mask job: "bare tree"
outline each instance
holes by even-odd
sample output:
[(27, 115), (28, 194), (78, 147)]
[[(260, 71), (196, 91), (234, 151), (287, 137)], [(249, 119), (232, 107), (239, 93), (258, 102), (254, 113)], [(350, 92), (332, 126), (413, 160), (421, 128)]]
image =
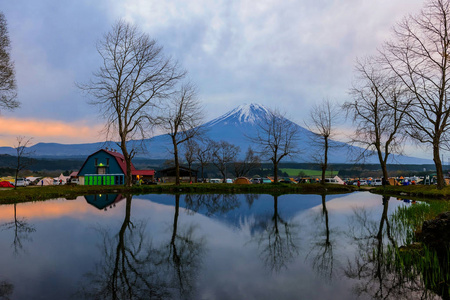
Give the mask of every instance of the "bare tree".
[(196, 158), (200, 165), (201, 171), (201, 177), (203, 182), (205, 182), (204, 177), (204, 168), (206, 167), (212, 162), (213, 158), (213, 146), (212, 148), (213, 143), (209, 140), (207, 140), (200, 143), (201, 144), (196, 143), (195, 154)]
[(20, 104), (17, 100), (17, 89), (15, 77), (14, 63), (11, 61), (10, 56), (11, 46), (7, 28), (7, 23), (4, 14), (0, 11), (0, 108), (10, 110), (17, 108)]
[(212, 151), (212, 158), (213, 158), (212, 162), (217, 168), (222, 175), (224, 180), (223, 182), (226, 183), (227, 173), (227, 166), (234, 161), (235, 161), (236, 157), (240, 150), (238, 146), (232, 144), (225, 141), (218, 142), (213, 142), (212, 145), (213, 150)]
[(164, 130), (165, 133), (170, 136), (172, 142), (175, 166), (176, 178), (175, 184), (180, 185), (179, 162), (179, 157), (178, 150), (179, 145), (199, 135), (201, 131), (201, 127), (200, 127), (203, 116), (201, 104), (196, 96), (196, 89), (190, 84), (184, 84), (178, 92), (173, 95), (165, 104), (162, 108), (162, 115), (157, 118), (157, 125)]
[(255, 154), (255, 153), (251, 147), (249, 147), (246, 153), (244, 160), (238, 161), (233, 164), (234, 166), (234, 172), (236, 177), (239, 177), (246, 176), (251, 170), (256, 168), (260, 166), (261, 164), (259, 156)]
[(372, 155), (377, 155), (383, 174), (383, 185), (389, 184), (387, 166), (388, 159), (391, 154), (401, 154), (405, 137), (405, 117), (409, 104), (406, 91), (402, 86), (397, 78), (392, 76), (391, 72), (387, 71), (380, 65), (378, 60), (374, 58), (368, 58), (362, 61), (358, 61), (356, 67), (357, 79), (351, 91), (354, 101), (349, 101), (344, 103), (343, 107), (351, 117), (355, 126), (355, 131), (351, 143), (361, 146), (363, 150), (356, 158), (360, 160)]
[(330, 148), (338, 146), (332, 139), (335, 134), (335, 125), (338, 120), (340, 112), (339, 107), (328, 99), (327, 99), (319, 103), (314, 105), (310, 112), (309, 124), (306, 124), (307, 128), (315, 134), (311, 136), (311, 147), (317, 149), (313, 158), (320, 166), (322, 173), (321, 183), (325, 185), (325, 174), (328, 167), (328, 155)]
[(130, 187), (132, 183), (131, 168), (131, 160), (139, 149), (139, 143), (130, 143), (130, 141), (146, 138), (153, 120), (152, 112), (161, 99), (166, 99), (175, 92), (175, 86), (184, 75), (185, 71), (180, 71), (178, 65), (163, 55), (162, 48), (157, 42), (134, 26), (120, 19), (98, 44), (97, 49), (103, 60), (103, 65), (94, 75), (94, 80), (87, 84), (78, 86), (96, 98), (89, 103), (97, 106), (102, 115), (106, 120), (105, 130), (107, 139), (111, 138), (116, 141), (122, 152), (127, 166), (126, 185)]
[(32, 138), (26, 138), (22, 136), (18, 136), (16, 139), (17, 143), (14, 148), (16, 151), (16, 155), (17, 155), (16, 159), (15, 172), (15, 183), (14, 187), (16, 190), (18, 176), (20, 172), (21, 171), (32, 164), (33, 162), (32, 158), (29, 157), (34, 153), (28, 148), (30, 147)]
[(189, 170), (189, 181), (192, 182), (192, 178), (191, 169), (193, 164), (196, 160), (196, 150), (198, 146), (198, 145), (192, 138), (185, 143), (184, 144), (184, 157), (188, 166)]
[(440, 154), (441, 149), (448, 149), (450, 123), (449, 119), (450, 113), (450, 103), (448, 95), (450, 86), (449, 68), (450, 64), (450, 0), (429, 0), (422, 11), (417, 16), (408, 16), (394, 28), (394, 38), (386, 44), (382, 53), (383, 57), (391, 69), (401, 81), (405, 88), (411, 93), (412, 101), (411, 106), (406, 112), (409, 127), (408, 134), (419, 143), (430, 146), (433, 150), (433, 158), (436, 168), (438, 189), (442, 189), (445, 185)]
[(258, 152), (262, 158), (266, 158), (272, 162), (274, 170), (274, 182), (278, 184), (278, 166), (281, 160), (287, 157), (293, 157), (301, 151), (297, 148), (298, 134), (298, 125), (285, 118), (285, 115), (275, 110), (271, 110), (265, 118), (258, 125), (256, 137), (249, 137), (250, 140), (260, 146)]

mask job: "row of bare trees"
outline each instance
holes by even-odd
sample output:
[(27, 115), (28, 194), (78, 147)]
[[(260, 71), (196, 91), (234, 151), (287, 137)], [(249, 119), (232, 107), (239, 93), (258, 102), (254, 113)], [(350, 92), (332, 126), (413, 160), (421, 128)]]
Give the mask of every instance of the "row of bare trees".
[(440, 190), (445, 185), (441, 158), (441, 150), (449, 150), (450, 108), (449, 90), (450, 86), (449, 68), (450, 34), (450, 0), (428, 0), (419, 14), (406, 17), (394, 27), (392, 38), (383, 44), (377, 55), (358, 60), (356, 68), (357, 80), (352, 89), (353, 101), (348, 101), (344, 106), (353, 119), (356, 126), (354, 142), (377, 154), (383, 171), (383, 177), (387, 178), (386, 164), (390, 154), (402, 153), (405, 138), (409, 138), (418, 144), (432, 148), (437, 175), (437, 186)]
[(246, 176), (253, 169), (260, 167), (261, 163), (260, 157), (250, 146), (247, 150), (243, 159), (238, 159), (238, 156), (241, 150), (240, 147), (223, 140), (219, 141), (216, 141), (208, 139), (191, 139), (185, 144), (184, 151), (184, 158), (190, 170), (195, 162), (199, 167), (201, 171), (201, 178), (204, 178), (204, 169), (211, 165), (215, 166), (225, 181), (227, 177), (227, 174), (232, 173), (236, 177)]

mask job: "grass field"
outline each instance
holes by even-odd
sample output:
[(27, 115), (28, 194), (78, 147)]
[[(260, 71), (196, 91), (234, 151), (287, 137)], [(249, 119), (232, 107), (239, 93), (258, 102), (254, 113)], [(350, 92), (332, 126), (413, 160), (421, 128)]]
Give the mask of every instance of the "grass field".
[[(296, 169), (282, 168), (284, 169), (280, 169), (280, 171), (285, 172), (291, 177), (297, 177), (300, 172), (303, 172), (304, 176), (321, 176), (321, 171), (317, 170), (298, 169)], [(327, 174), (328, 176), (328, 171)]]

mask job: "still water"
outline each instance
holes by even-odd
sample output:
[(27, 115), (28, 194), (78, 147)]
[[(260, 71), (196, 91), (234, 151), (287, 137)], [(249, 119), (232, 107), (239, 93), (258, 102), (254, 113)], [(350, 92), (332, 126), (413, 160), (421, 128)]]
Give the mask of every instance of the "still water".
[[(58, 199), (41, 202), (0, 206), (0, 299), (347, 299), (398, 298), (413, 299), (422, 293), (416, 288), (397, 291), (391, 274), (377, 273), (377, 264), (367, 257), (381, 243), (388, 243), (385, 232), (389, 225), (386, 216), (392, 214), (398, 206), (411, 204), (392, 198), (385, 198), (365, 192), (356, 192), (351, 194), (322, 196), (318, 195), (158, 195), (154, 194), (124, 197), (120, 195), (90, 195), (70, 200)], [(383, 232), (383, 238), (376, 238), (379, 232)]]

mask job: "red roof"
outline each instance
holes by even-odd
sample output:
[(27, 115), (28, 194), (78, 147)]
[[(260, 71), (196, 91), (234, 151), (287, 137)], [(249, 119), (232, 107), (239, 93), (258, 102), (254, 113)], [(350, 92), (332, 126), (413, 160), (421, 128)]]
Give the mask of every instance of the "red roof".
[[(117, 152), (104, 149), (101, 149), (94, 153), (89, 156), (90, 157), (96, 153), (100, 151), (103, 151), (114, 157), (119, 166), (123, 173), (124, 174), (126, 174), (126, 169), (127, 171), (126, 163), (123, 154)], [(131, 171), (132, 175), (152, 176), (156, 173), (155, 172), (154, 170), (136, 170), (132, 162), (131, 163)], [(84, 164), (86, 164), (87, 160), (86, 160), (80, 170), (84, 168)], [(78, 176), (78, 171), (77, 174)]]
[[(103, 150), (114, 157), (119, 165), (119, 166), (124, 174), (127, 174), (126, 169), (127, 171), (126, 163), (123, 154), (121, 154), (117, 152), (112, 151), (103, 149)], [(131, 163), (131, 170), (132, 172), (136, 170), (132, 162)]]
[(132, 173), (132, 175), (149, 176), (154, 176), (155, 174), (155, 170), (133, 170)]

